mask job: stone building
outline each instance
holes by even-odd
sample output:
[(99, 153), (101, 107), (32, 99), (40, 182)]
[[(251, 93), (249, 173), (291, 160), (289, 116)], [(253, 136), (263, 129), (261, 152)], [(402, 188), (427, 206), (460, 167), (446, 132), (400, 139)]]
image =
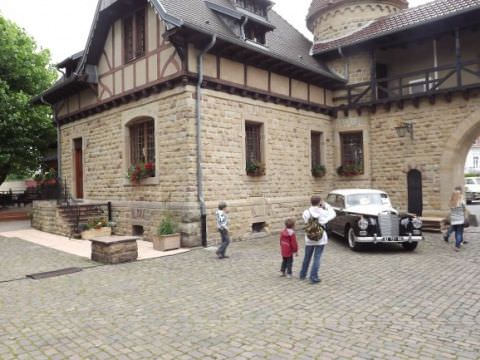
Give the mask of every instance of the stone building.
[(467, 174), (468, 173), (475, 173), (480, 174), (480, 137), (476, 139), (467, 155), (464, 172)]
[[(85, 50), (57, 65), (66, 75), (36, 100), (54, 106), (59, 135), (59, 172), (75, 198), (85, 202), (112, 201), (116, 233), (144, 232), (146, 238), (152, 234), (167, 210), (178, 219), (185, 246), (204, 244), (217, 238), (213, 213), (220, 199), (230, 204), (233, 238), (243, 238), (280, 228), (286, 217), (299, 216), (313, 193), (324, 195), (333, 188), (372, 187), (389, 191), (397, 207), (418, 213), (443, 214), (451, 189), (462, 182), (464, 160), (473, 140), (480, 134), (480, 54), (478, 48), (480, 0), (439, 0), (411, 9), (406, 0), (313, 0), (306, 21), (315, 38), (311, 43), (273, 10), (271, 0), (100, 0)], [(144, 178), (133, 182), (126, 177), (131, 166), (138, 166)]]

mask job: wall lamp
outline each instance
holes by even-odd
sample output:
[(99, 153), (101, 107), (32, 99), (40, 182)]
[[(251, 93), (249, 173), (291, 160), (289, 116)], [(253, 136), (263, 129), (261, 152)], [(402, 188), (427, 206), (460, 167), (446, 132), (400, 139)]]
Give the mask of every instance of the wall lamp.
[(411, 123), (402, 123), (402, 125), (397, 127), (395, 127), (396, 132), (399, 137), (403, 138), (409, 133), (412, 140), (414, 139), (413, 126), (413, 124)]

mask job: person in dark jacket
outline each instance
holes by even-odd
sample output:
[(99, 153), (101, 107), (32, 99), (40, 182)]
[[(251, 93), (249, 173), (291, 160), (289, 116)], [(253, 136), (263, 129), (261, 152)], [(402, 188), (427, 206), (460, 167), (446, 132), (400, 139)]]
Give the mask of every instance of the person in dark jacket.
[(294, 233), (295, 221), (292, 219), (287, 219), (285, 222), (285, 229), (281, 232), (280, 236), (280, 240), (281, 254), (283, 259), (281, 266), (281, 275), (282, 277), (286, 276), (291, 279), (292, 275), (293, 259), (293, 254), (297, 255), (298, 249), (295, 232)]

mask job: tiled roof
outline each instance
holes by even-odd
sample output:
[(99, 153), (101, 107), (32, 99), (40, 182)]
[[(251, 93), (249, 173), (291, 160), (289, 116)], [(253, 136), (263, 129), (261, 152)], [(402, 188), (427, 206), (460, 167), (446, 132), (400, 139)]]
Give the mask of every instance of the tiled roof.
[(480, 9), (480, 0), (437, 0), (420, 6), (403, 10), (393, 14), (380, 18), (369, 25), (355, 33), (345, 37), (328, 42), (318, 42), (314, 44), (312, 49), (314, 54), (320, 54), (342, 47), (358, 44), (369, 40), (416, 27), (422, 25), (465, 13), (473, 10)]
[[(301, 67), (313, 72), (320, 74), (332, 79), (342, 80), (330, 72), (324, 64), (311, 56), (310, 53), (312, 42), (306, 38), (290, 24), (273, 10), (268, 11), (268, 20), (274, 27), (273, 31), (267, 32), (266, 39), (266, 47), (260, 46), (243, 40), (234, 33), (207, 5), (203, 0), (152, 0), (161, 4), (166, 13), (181, 20), (184, 26), (199, 30), (207, 33), (216, 34), (220, 38), (224, 40), (279, 59)], [(236, 9), (230, 0), (209, 0), (209, 2), (234, 10)]]
[[(357, 1), (347, 0), (312, 0), (308, 13), (307, 18), (308, 27), (312, 30), (311, 28), (313, 20), (313, 18), (317, 16), (321, 12), (325, 11), (336, 6), (348, 3), (354, 3)], [(408, 8), (408, 0), (382, 0), (377, 2), (386, 3), (390, 3), (396, 6), (401, 9)]]

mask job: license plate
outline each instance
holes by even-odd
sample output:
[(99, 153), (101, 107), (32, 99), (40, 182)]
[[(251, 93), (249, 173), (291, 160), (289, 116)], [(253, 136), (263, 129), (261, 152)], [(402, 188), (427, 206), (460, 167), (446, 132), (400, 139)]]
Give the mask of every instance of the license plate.
[(394, 237), (385, 237), (385, 240), (388, 241), (394, 241), (397, 239)]

